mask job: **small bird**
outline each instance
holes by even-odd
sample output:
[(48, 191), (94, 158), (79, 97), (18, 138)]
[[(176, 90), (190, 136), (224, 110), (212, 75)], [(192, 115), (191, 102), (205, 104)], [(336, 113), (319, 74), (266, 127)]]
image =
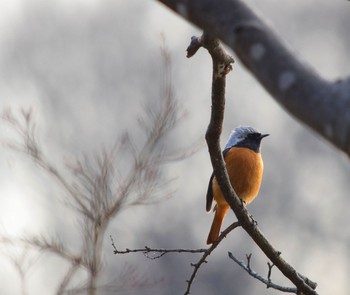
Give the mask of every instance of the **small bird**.
[[(261, 140), (270, 134), (262, 134), (252, 127), (240, 126), (233, 130), (225, 147), (223, 152), (223, 156), (226, 164), (226, 167), (231, 184), (240, 199), (246, 204), (250, 203), (257, 195), (260, 188), (263, 172), (263, 163), (260, 151)], [(215, 214), (207, 240), (207, 244), (212, 244), (218, 238), (223, 221), (230, 207), (226, 201), (222, 193), (216, 178), (213, 173), (210, 179), (206, 199), (206, 209), (208, 213), (211, 210), (213, 199), (216, 201)]]

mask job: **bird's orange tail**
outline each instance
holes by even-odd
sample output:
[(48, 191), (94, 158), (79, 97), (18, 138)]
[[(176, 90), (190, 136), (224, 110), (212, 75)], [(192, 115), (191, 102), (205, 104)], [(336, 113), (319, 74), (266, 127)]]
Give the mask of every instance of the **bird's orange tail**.
[(220, 233), (220, 231), (224, 218), (226, 215), (230, 207), (227, 205), (225, 206), (217, 206), (215, 213), (215, 214), (211, 227), (207, 240), (207, 244), (212, 244), (218, 237)]

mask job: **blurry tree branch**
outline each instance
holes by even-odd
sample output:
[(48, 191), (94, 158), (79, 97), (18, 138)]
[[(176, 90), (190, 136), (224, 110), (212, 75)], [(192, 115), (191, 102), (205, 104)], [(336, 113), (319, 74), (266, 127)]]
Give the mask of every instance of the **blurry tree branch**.
[(223, 0), (219, 2), (215, 0), (158, 0), (190, 22), (212, 35), (218, 38), (231, 48), (246, 67), (275, 99), (278, 103), (295, 117), (325, 138), (335, 146), (350, 156), (350, 77), (334, 82), (325, 80), (307, 65), (298, 60), (283, 43), (277, 35), (241, 0)]
[[(10, 245), (28, 247), (35, 249), (40, 253), (53, 253), (70, 264), (57, 289), (55, 294), (71, 294), (84, 293), (92, 295), (102, 288), (115, 290), (122, 287), (113, 280), (113, 285), (102, 285), (99, 279), (104, 266), (103, 259), (103, 242), (106, 230), (108, 226), (119, 212), (131, 206), (151, 204), (158, 202), (171, 195), (168, 180), (164, 179), (162, 167), (170, 161), (182, 159), (196, 152), (197, 148), (189, 147), (182, 156), (178, 151), (168, 152), (165, 147), (165, 139), (182, 117), (181, 111), (173, 92), (171, 74), (171, 60), (168, 52), (164, 46), (161, 50), (164, 64), (164, 79), (162, 95), (159, 100), (147, 103), (144, 116), (139, 118), (139, 124), (142, 129), (142, 137), (135, 142), (130, 133), (126, 132), (120, 137), (112, 148), (103, 148), (92, 156), (84, 155), (79, 159), (72, 160), (62, 169), (47, 156), (37, 138), (36, 126), (32, 110), (22, 110), (20, 115), (15, 114), (9, 109), (4, 110), (1, 116), (2, 122), (6, 123), (17, 134), (18, 140), (10, 140), (8, 146), (14, 150), (29, 156), (51, 178), (55, 180), (59, 188), (64, 190), (64, 201), (73, 211), (75, 217), (79, 222), (79, 231), (81, 235), (81, 248), (73, 250), (58, 239), (43, 236), (20, 238), (0, 236), (0, 243)], [(141, 276), (137, 276), (134, 269), (130, 269), (129, 273), (125, 274), (122, 284), (136, 287), (149, 285), (148, 281)], [(80, 285), (73, 283), (78, 272), (83, 273), (87, 278), (86, 282)], [(16, 264), (23, 287), (25, 276), (20, 265)]]
[(24, 246), (16, 256), (16, 254), (12, 254), (8, 255), (9, 260), (10, 260), (18, 274), (20, 279), (20, 291), (21, 289), (20, 295), (24, 295), (28, 294), (28, 290), (26, 284), (26, 279), (32, 269), (40, 258), (40, 254), (36, 256), (30, 248), (26, 246)]
[[(73, 294), (81, 292), (89, 294), (96, 294), (98, 287), (98, 279), (103, 267), (102, 254), (102, 246), (106, 228), (120, 211), (131, 206), (147, 204), (157, 202), (169, 194), (161, 185), (161, 165), (163, 164), (161, 148), (162, 138), (175, 126), (177, 108), (174, 104), (173, 97), (164, 98), (158, 113), (153, 113), (152, 118), (151, 129), (147, 129), (148, 133), (144, 145), (139, 149), (134, 146), (127, 134), (110, 150), (102, 149), (102, 151), (91, 158), (86, 156), (66, 166), (67, 171), (60, 171), (50, 160), (41, 149), (36, 138), (34, 124), (31, 111), (22, 111), (23, 122), (8, 110), (1, 117), (17, 131), (23, 142), (9, 145), (14, 149), (28, 154), (49, 176), (57, 181), (59, 187), (65, 189), (65, 201), (75, 212), (81, 226), (82, 244), (80, 251), (74, 254), (59, 240), (47, 238), (43, 236), (26, 238), (18, 241), (13, 240), (13, 244), (22, 244), (26, 247), (32, 247), (42, 253), (53, 253), (71, 264), (59, 286), (55, 294), (63, 294), (69, 290)], [(128, 175), (123, 179), (115, 179), (123, 173), (118, 173), (116, 164), (117, 156), (121, 157), (122, 150), (132, 151), (133, 163), (129, 171), (125, 170), (123, 175)], [(88, 274), (87, 282), (82, 287), (68, 288), (77, 271), (81, 271), (83, 268)], [(23, 272), (19, 272), (22, 282), (24, 278)], [(157, 198), (157, 194), (163, 197)], [(8, 241), (2, 239), (3, 243)]]
[(215, 176), (220, 186), (222, 192), (226, 200), (235, 214), (242, 227), (246, 231), (265, 254), (273, 263), (298, 289), (306, 294), (317, 294), (315, 290), (316, 284), (296, 272), (296, 270), (281, 257), (281, 252), (277, 251), (269, 242), (259, 229), (242, 202), (234, 191), (229, 180), (223, 158), (220, 145), (220, 137), (223, 123), (225, 106), (225, 98), (226, 76), (231, 68), (232, 58), (228, 55), (220, 44), (219, 40), (205, 33), (200, 37), (192, 37), (189, 48), (190, 50), (197, 45), (207, 49), (212, 58), (213, 63), (212, 86), (212, 101), (211, 116), (208, 128), (206, 134), (206, 139)]

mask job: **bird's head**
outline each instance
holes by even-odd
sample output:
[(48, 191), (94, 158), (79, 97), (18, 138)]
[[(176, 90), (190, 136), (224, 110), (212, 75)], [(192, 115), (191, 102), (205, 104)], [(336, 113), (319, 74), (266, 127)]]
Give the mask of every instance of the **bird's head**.
[(260, 152), (260, 145), (262, 138), (263, 138), (269, 135), (270, 134), (263, 134), (259, 132), (259, 131), (252, 127), (246, 126), (239, 126), (233, 130), (225, 147), (225, 150), (234, 147), (244, 147), (249, 148), (256, 152)]

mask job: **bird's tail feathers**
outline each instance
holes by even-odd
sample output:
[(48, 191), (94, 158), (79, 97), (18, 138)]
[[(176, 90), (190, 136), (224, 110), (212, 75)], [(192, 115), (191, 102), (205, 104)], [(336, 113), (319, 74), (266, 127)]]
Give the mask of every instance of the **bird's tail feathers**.
[(226, 215), (230, 207), (228, 205), (226, 206), (216, 206), (216, 208), (214, 218), (212, 224), (207, 240), (207, 244), (212, 244), (218, 237), (220, 233), (220, 231), (224, 218)]

